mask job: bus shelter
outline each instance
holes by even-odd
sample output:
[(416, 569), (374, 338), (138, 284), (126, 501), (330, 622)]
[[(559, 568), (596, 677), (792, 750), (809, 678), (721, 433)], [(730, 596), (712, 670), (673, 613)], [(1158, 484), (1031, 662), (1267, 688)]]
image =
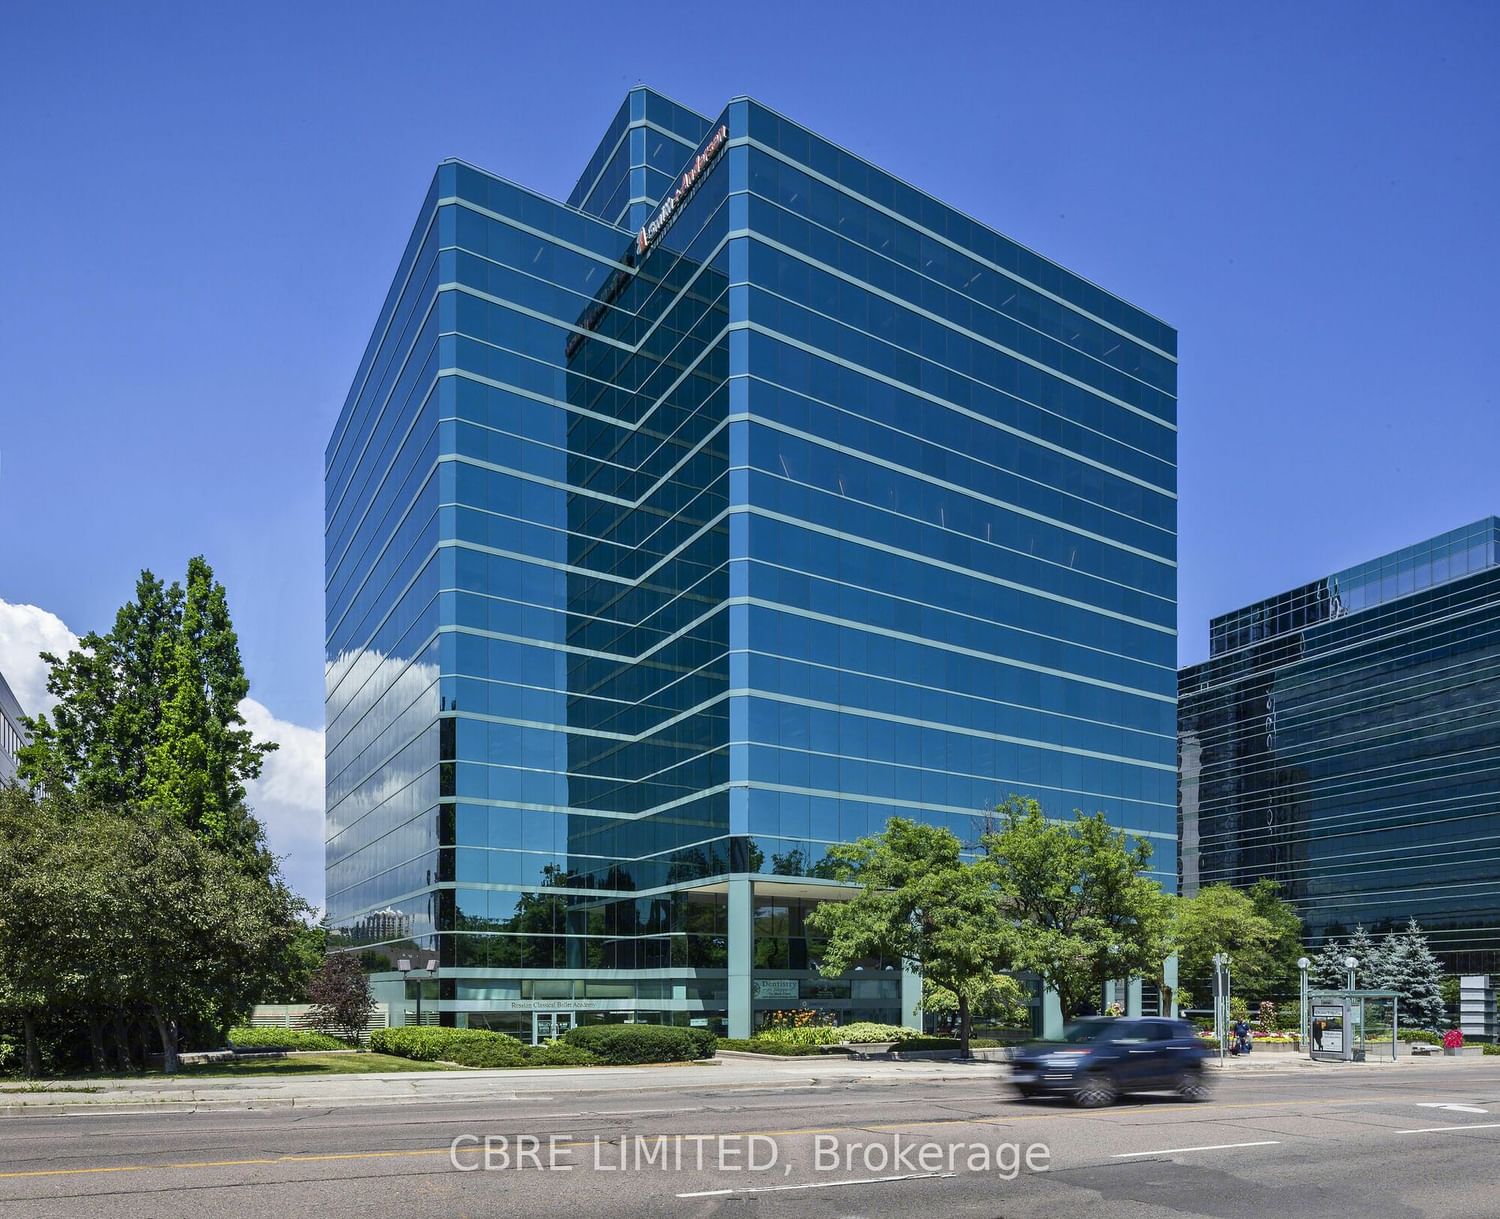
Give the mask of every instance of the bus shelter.
[(1316, 1061), (1352, 1062), (1370, 1059), (1396, 1059), (1399, 1015), (1399, 993), (1388, 989), (1309, 991), (1308, 1046), (1310, 1057)]

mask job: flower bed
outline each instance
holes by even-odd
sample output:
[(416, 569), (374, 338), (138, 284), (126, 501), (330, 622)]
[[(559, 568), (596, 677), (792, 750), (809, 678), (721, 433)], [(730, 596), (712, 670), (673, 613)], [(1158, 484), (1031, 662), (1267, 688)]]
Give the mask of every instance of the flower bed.
[(902, 1043), (915, 1039), (921, 1039), (925, 1036), (920, 1030), (871, 1022), (857, 1022), (844, 1026), (808, 1025), (792, 1027), (771, 1027), (760, 1030), (758, 1038), (790, 1045), (822, 1045), (863, 1044), (887, 1042)]

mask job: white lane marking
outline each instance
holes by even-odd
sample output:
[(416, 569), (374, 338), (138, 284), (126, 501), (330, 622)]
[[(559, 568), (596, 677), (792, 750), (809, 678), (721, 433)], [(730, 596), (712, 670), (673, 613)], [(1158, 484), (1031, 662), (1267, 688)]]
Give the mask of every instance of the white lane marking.
[(1429, 1103), (1418, 1103), (1416, 1107), (1422, 1107), (1477, 1114), (1488, 1114), (1488, 1110), (1484, 1108), (1466, 1105), (1428, 1102)]
[(745, 1187), (682, 1193), (675, 1194), (677, 1198), (697, 1198), (760, 1193), (793, 1191), (857, 1185), (931, 1179), (943, 1179), (958, 1176), (956, 1172), (930, 1172), (824, 1182), (816, 1182), (764, 1187)]
[(1220, 1150), (1271, 1145), (1280, 1145), (1279, 1139), (1228, 1144), (1207, 1145), (1127, 1153), (1116, 1153), (1110, 1158), (1128, 1158), (1157, 1155), (1170, 1155), (1188, 1152)]
[(1491, 1129), (1500, 1128), (1500, 1123), (1485, 1123), (1483, 1124), (1470, 1124), (1401, 1130), (1394, 1131), (1398, 1134), (1412, 1134)]
[(572, 1117), (635, 1115), (666, 1114), (696, 1112), (698, 1107), (684, 1107), (680, 1108), (651, 1108), (620, 1110), (596, 1110), (564, 1115)]

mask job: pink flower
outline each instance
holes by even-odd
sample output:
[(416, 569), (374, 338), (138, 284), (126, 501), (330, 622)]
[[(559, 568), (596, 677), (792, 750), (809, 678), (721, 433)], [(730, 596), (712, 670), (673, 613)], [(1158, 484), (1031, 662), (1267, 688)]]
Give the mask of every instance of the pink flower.
[(1462, 1047), (1464, 1043), (1463, 1034), (1459, 1029), (1454, 1028), (1447, 1031), (1443, 1037), (1443, 1045), (1445, 1049), (1458, 1049)]

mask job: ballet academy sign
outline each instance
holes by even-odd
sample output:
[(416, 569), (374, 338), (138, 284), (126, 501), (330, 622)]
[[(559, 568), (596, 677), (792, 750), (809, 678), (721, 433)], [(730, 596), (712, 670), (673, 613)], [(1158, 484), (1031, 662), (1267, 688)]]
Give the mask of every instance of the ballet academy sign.
[(653, 216), (642, 226), (637, 237), (636, 254), (642, 257), (652, 246), (678, 211), (688, 200), (712, 164), (727, 144), (727, 125), (721, 125), (711, 136), (683, 172), (674, 190), (661, 202)]

